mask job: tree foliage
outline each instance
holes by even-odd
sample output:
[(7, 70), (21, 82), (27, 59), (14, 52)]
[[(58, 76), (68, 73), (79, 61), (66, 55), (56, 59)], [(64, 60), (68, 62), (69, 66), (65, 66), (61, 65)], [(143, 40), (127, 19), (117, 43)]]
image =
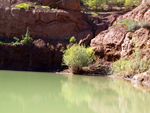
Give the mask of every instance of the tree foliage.
[(116, 6), (121, 7), (125, 6), (126, 9), (131, 9), (135, 6), (138, 6), (140, 4), (141, 0), (82, 0), (80, 1), (84, 4), (82, 5), (88, 6), (88, 9), (95, 9), (96, 12), (98, 8), (99, 9), (103, 9), (105, 5), (108, 5), (109, 8), (107, 9), (111, 10), (113, 6)]

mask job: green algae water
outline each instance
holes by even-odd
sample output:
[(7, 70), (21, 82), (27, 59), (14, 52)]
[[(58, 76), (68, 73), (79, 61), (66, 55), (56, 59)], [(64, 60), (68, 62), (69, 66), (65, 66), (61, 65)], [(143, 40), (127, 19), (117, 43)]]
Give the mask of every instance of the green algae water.
[(145, 93), (134, 88), (132, 84), (129, 82), (124, 81), (110, 78), (102, 77), (83, 76), (61, 75), (54, 74), (48, 73), (26, 72), (5, 71), (0, 71), (0, 113), (149, 113), (150, 107), (149, 108), (150, 102), (150, 93)]

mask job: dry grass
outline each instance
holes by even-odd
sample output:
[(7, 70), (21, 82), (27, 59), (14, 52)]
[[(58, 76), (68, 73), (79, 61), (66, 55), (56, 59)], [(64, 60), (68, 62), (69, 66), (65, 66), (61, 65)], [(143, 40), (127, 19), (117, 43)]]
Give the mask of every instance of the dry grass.
[(150, 67), (150, 60), (148, 60), (145, 56), (143, 57), (142, 58), (142, 54), (140, 49), (136, 49), (134, 53), (133, 54), (131, 59), (125, 58), (123, 58), (113, 63), (112, 68), (113, 75), (114, 74), (122, 76), (126, 76), (129, 77), (135, 75), (133, 74), (137, 74), (147, 71)]

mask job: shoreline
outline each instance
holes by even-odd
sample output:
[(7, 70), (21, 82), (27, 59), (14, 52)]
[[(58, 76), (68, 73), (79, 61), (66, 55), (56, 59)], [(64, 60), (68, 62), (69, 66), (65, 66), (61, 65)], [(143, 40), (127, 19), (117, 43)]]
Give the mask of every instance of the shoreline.
[[(150, 83), (145, 81), (146, 82), (141, 82), (137, 80), (134, 80), (133, 76), (132, 78), (128, 78), (119, 76), (112, 75), (108, 75), (107, 77), (112, 78), (114, 78), (127, 81), (132, 82), (130, 83), (134, 86), (133, 87), (141, 91), (146, 92), (150, 92)], [(135, 74), (135, 76), (136, 76), (136, 75)]]

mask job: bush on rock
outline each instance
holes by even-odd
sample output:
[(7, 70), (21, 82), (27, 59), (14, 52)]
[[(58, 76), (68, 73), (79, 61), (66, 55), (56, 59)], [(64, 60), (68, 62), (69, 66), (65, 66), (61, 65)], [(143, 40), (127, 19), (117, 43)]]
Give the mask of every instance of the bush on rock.
[(69, 69), (70, 67), (72, 73), (75, 74), (77, 74), (81, 72), (82, 71), (82, 67), (88, 66), (88, 64), (89, 64), (93, 61), (94, 57), (92, 48), (90, 47), (86, 48), (85, 46), (81, 45), (81, 46), (77, 44), (75, 44), (68, 49), (64, 51), (63, 58), (63, 63), (68, 66), (69, 66)]

